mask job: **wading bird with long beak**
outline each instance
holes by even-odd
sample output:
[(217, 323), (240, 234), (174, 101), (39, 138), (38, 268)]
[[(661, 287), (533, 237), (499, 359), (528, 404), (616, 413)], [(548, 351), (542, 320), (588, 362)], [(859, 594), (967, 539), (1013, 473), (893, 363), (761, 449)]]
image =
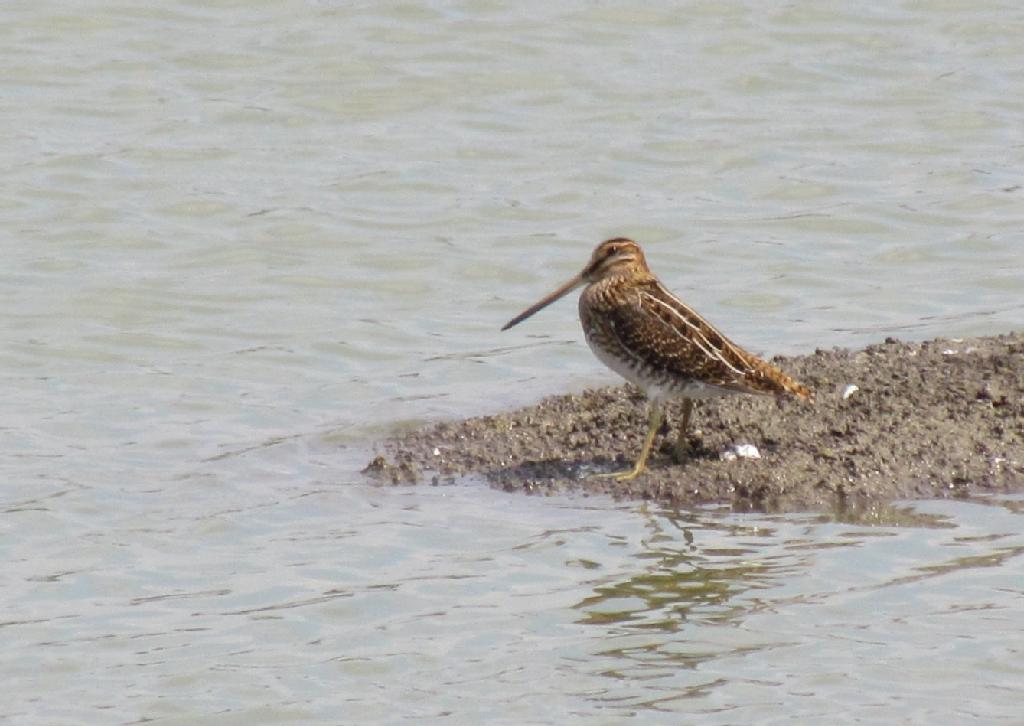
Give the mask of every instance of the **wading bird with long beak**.
[(586, 286), (579, 298), (579, 315), (589, 347), (600, 361), (643, 391), (650, 400), (648, 428), (644, 444), (632, 470), (598, 475), (632, 480), (644, 471), (653, 443), (664, 418), (663, 403), (668, 397), (684, 398), (683, 418), (676, 449), (685, 449), (685, 437), (694, 401), (733, 394), (789, 395), (805, 401), (813, 401), (813, 392), (774, 366), (737, 346), (673, 294), (651, 273), (639, 244), (631, 240), (617, 237), (598, 244), (583, 271), (506, 323), (501, 330), (509, 329), (579, 287)]

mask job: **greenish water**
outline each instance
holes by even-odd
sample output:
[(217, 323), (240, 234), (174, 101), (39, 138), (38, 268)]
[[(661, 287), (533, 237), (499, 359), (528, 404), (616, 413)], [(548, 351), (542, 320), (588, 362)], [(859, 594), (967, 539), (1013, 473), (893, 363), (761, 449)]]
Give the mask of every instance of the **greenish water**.
[(503, 495), (474, 480), (453, 487), (375, 488), (359, 474), (377, 439), (395, 426), (506, 408), (547, 394), (615, 380), (585, 349), (571, 303), (554, 306), (527, 331), (499, 334), (503, 321), (577, 270), (600, 238), (633, 235), (664, 282), (744, 346), (768, 354), (905, 337), (983, 335), (1020, 327), (1024, 273), (1020, 175), (1024, 160), (1024, 15), (1000, 2), (848, 6), (842, 3), (518, 4), (475, 2), (395, 4), (314, 2), (115, 5), (6, 3), (0, 13), (0, 58), (6, 71), (0, 194), (2, 438), (0, 621), (0, 719), (16, 724), (155, 723), (658, 723), (1017, 723), (1024, 698), (1020, 499), (906, 504), (886, 511), (777, 516), (663, 511), (633, 503)]

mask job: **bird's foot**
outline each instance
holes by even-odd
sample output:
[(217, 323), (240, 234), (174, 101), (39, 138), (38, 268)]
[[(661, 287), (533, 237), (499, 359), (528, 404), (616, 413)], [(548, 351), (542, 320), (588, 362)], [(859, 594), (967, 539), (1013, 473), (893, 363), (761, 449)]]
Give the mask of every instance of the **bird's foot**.
[(625, 481), (634, 479), (646, 470), (644, 466), (634, 466), (632, 469), (624, 471), (599, 473), (592, 475), (596, 478), (611, 478), (620, 481)]

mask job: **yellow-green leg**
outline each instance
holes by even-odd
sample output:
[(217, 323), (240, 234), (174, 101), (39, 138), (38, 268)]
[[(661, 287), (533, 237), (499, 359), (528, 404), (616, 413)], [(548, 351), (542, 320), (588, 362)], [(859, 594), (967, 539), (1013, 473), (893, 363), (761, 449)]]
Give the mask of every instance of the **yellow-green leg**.
[(683, 416), (674, 450), (675, 458), (677, 462), (681, 461), (685, 456), (689, 449), (687, 438), (687, 432), (694, 403), (692, 399), (685, 398), (683, 405)]
[(619, 480), (630, 480), (635, 478), (643, 472), (653, 444), (654, 439), (663, 421), (663, 415), (659, 402), (653, 399), (650, 403), (648, 430), (642, 450), (633, 468), (627, 471), (597, 474), (598, 477), (610, 477)]

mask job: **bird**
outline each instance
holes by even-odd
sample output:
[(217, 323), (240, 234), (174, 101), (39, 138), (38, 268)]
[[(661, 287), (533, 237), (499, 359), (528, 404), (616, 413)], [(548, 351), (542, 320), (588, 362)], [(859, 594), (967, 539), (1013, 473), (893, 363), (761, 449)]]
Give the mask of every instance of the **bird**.
[(739, 347), (667, 289), (651, 271), (639, 244), (623, 236), (598, 243), (585, 267), (565, 283), (508, 321), (500, 330), (506, 331), (578, 288), (585, 287), (579, 297), (578, 312), (588, 347), (603, 364), (642, 390), (649, 401), (647, 435), (632, 469), (596, 474), (621, 480), (634, 479), (645, 471), (655, 437), (664, 420), (664, 403), (671, 398), (683, 398), (683, 414), (676, 450), (685, 451), (685, 437), (695, 401), (737, 394), (788, 396), (813, 403), (814, 392), (773, 365)]

